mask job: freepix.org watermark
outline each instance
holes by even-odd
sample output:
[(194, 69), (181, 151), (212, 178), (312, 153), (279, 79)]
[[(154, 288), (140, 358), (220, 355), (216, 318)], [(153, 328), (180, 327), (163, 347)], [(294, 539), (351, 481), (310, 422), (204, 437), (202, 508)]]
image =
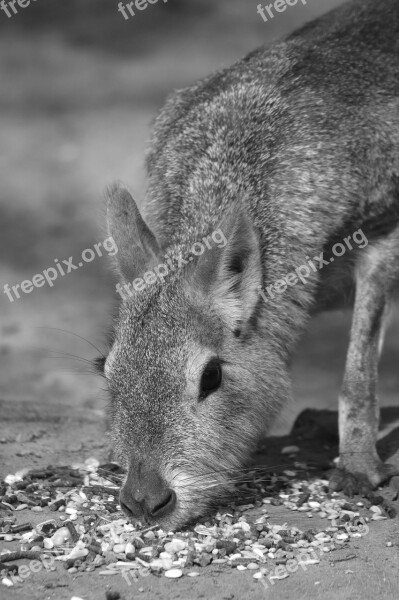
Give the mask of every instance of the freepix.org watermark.
[(84, 266), (85, 263), (90, 263), (98, 257), (103, 257), (103, 249), (109, 256), (114, 256), (118, 251), (117, 245), (112, 237), (108, 237), (103, 242), (95, 243), (94, 248), (86, 248), (81, 254), (81, 259), (76, 265), (74, 262), (74, 257), (72, 256), (67, 259), (62, 260), (54, 259), (55, 266), (46, 269), (40, 273), (34, 275), (31, 280), (25, 280), (18, 284), (11, 286), (8, 283), (4, 285), (4, 294), (6, 294), (10, 302), (21, 298), (21, 292), (25, 294), (30, 294), (36, 288), (40, 288), (46, 285), (53, 287), (55, 282), (59, 276), (63, 277)]
[(262, 567), (258, 578), (266, 592), (270, 591), (269, 584), (274, 585), (277, 581), (285, 579), (290, 574), (294, 574), (301, 568), (306, 572), (308, 566), (319, 564), (321, 559), (325, 558), (326, 551), (341, 549), (349, 540), (366, 536), (369, 532), (369, 527), (364, 519), (358, 516), (352, 525), (348, 523), (344, 523), (345, 534), (342, 529), (330, 534), (325, 533), (327, 547), (324, 543), (319, 546), (309, 546), (300, 548), (295, 553), (293, 558), (288, 559), (285, 564), (277, 565), (272, 570), (266, 569), (262, 573)]
[(297, 267), (291, 272), (287, 274), (279, 280), (269, 285), (264, 289), (261, 287), (258, 288), (260, 295), (266, 303), (274, 299), (276, 295), (281, 295), (290, 287), (294, 286), (300, 282), (306, 284), (308, 279), (312, 273), (316, 273), (325, 267), (333, 263), (336, 259), (341, 257), (349, 251), (353, 250), (354, 246), (361, 249), (365, 248), (369, 243), (367, 238), (361, 228), (349, 236), (343, 240), (343, 243), (335, 243), (331, 250), (332, 256), (328, 259), (323, 251), (320, 255), (312, 258), (306, 257), (308, 262)]
[(217, 229), (207, 236), (203, 237), (201, 241), (195, 242), (191, 247), (188, 256), (185, 258), (180, 254), (175, 261), (169, 256), (165, 256), (165, 262), (157, 266), (152, 270), (145, 272), (142, 278), (136, 278), (130, 283), (120, 284), (119, 282), (116, 286), (116, 290), (123, 300), (133, 296), (135, 292), (143, 291), (146, 287), (154, 284), (158, 281), (163, 282), (165, 278), (169, 273), (180, 269), (191, 262), (195, 256), (199, 256), (203, 254), (207, 248), (209, 251), (214, 243), (219, 248), (226, 247), (227, 241), (221, 229)]
[(260, 4), (257, 5), (257, 12), (262, 18), (264, 22), (268, 22), (270, 20), (274, 18), (276, 13), (281, 13), (286, 11), (288, 7), (294, 6), (300, 2), (304, 5), (307, 5), (307, 0), (275, 0), (274, 2), (263, 6)]
[[(135, 16), (136, 11), (142, 11), (146, 9), (149, 4), (157, 4), (159, 0), (135, 0), (125, 4), (123, 2), (119, 2), (118, 7), (118, 11), (121, 13), (125, 20)], [(168, 0), (163, 0), (164, 4), (168, 2)]]
[(27, 8), (32, 2), (36, 2), (36, 0), (9, 0), (8, 2), (5, 0), (1, 0), (0, 5), (0, 9), (6, 14), (8, 18), (10, 18), (18, 13), (18, 9), (16, 5), (22, 8)]

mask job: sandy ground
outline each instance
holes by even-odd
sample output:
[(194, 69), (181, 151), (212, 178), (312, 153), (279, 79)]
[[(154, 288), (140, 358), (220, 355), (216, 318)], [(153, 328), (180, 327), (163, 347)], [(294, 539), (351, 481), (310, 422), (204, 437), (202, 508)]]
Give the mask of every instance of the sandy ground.
[[(128, 182), (139, 201), (144, 192), (143, 154), (151, 120), (167, 93), (221, 66), (227, 65), (260, 43), (275, 38), (338, 2), (320, 2), (285, 13), (268, 28), (256, 14), (256, 1), (244, 9), (240, 0), (219, 1), (217, 10), (180, 17), (143, 14), (143, 21), (124, 22), (115, 14), (105, 22), (94, 14), (68, 27), (56, 22), (47, 28), (42, 20), (32, 21), (32, 27), (19, 26), (15, 18), (12, 23), (1, 22), (0, 49), (0, 283), (14, 285), (53, 265), (55, 260), (79, 256), (83, 250), (104, 239), (102, 195), (105, 185), (115, 178)], [(23, 467), (54, 463), (65, 464), (93, 456), (108, 458), (105, 416), (107, 397), (102, 381), (91, 372), (87, 361), (99, 354), (90, 343), (104, 350), (116, 300), (109, 258), (105, 256), (56, 281), (55, 287), (38, 289), (11, 303), (2, 293), (0, 299), (0, 477)], [(211, 569), (198, 580), (173, 582), (151, 577), (129, 587), (118, 581), (118, 588), (128, 598), (255, 598), (397, 598), (397, 549), (384, 546), (389, 536), (398, 536), (398, 519), (377, 524), (358, 545), (355, 561), (330, 565), (329, 561), (278, 583), (267, 592), (248, 574)], [(301, 345), (293, 369), (296, 393), (295, 405), (286, 408), (273, 433), (287, 434), (297, 414), (307, 407), (335, 409), (345, 356), (350, 316), (343, 312), (318, 317)], [(0, 592), (12, 598), (70, 598), (73, 594), (90, 599), (104, 598), (105, 585), (114, 585), (94, 575), (75, 579), (62, 572), (53, 577), (67, 586), (53, 590), (43, 588), (43, 574), (34, 575), (34, 584)], [(395, 307), (381, 366), (380, 398), (384, 406), (398, 406), (399, 309)], [(287, 521), (292, 515), (276, 514), (276, 519)]]
[[(396, 519), (369, 523), (369, 530), (364, 537), (352, 540), (344, 547), (322, 557), (319, 564), (300, 568), (286, 579), (263, 584), (253, 579), (250, 571), (241, 572), (223, 565), (215, 565), (200, 569), (200, 576), (195, 579), (170, 580), (152, 575), (140, 578), (138, 582), (118, 576), (101, 576), (98, 572), (70, 575), (59, 562), (54, 572), (30, 573), (27, 579), (4, 592), (10, 598), (36, 600), (69, 600), (73, 595), (88, 600), (104, 600), (106, 591), (118, 592), (124, 600), (132, 600), (138, 597), (148, 600), (160, 598), (230, 600), (275, 598), (296, 599), (341, 598), (359, 600), (377, 597), (392, 600), (398, 597), (399, 523)], [(12, 471), (27, 466), (46, 465), (50, 459), (52, 463), (73, 464), (86, 456), (107, 457), (108, 447), (106, 441), (101, 441), (101, 424), (82, 419), (78, 421), (64, 414), (64, 423), (60, 411), (58, 423), (53, 420), (26, 423), (21, 414), (19, 422), (11, 416), (8, 426), (0, 429), (2, 451), (8, 469)], [(305, 428), (296, 427), (291, 436), (271, 437), (266, 440), (256, 459), (257, 464), (271, 466), (280, 465), (276, 472), (292, 467), (289, 457), (282, 457), (281, 450), (284, 446), (296, 444), (301, 448), (296, 460), (312, 466), (309, 476), (326, 476), (326, 468), (337, 450), (336, 412), (326, 422), (324, 413), (311, 412), (312, 426), (308, 416)], [(310, 520), (306, 513), (292, 512), (282, 506), (269, 506), (270, 523), (298, 527), (304, 531), (313, 528), (320, 530), (326, 528), (326, 521), (316, 515)], [(16, 513), (18, 523), (40, 523), (55, 516), (46, 508), (40, 514), (26, 510)], [(0, 550), (18, 550), (17, 542), (0, 542)], [(255, 510), (247, 518), (252, 523), (260, 514)], [(387, 487), (382, 494), (388, 498), (393, 497)], [(399, 501), (391, 503), (399, 510)], [(399, 414), (398, 408), (395, 412), (396, 419)]]

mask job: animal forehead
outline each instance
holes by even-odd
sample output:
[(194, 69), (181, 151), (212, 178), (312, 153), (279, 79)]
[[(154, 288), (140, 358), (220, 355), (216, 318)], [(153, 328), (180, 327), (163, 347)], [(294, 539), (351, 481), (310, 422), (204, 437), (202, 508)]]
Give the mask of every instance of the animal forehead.
[(124, 310), (117, 327), (115, 341), (107, 359), (105, 367), (105, 375), (111, 379), (122, 379), (131, 384), (151, 389), (160, 381), (164, 387), (181, 387), (186, 376), (192, 380), (192, 373), (196, 372), (202, 362), (204, 354), (218, 354), (223, 340), (223, 332), (220, 324), (213, 317), (191, 308), (171, 314), (165, 313), (155, 305), (138, 315), (134, 308)]
[(196, 297), (191, 293), (187, 293), (187, 286), (175, 284), (154, 291), (154, 293), (141, 296), (121, 306), (120, 317), (117, 326), (117, 338), (126, 345), (132, 342), (139, 343), (144, 347), (152, 348), (167, 347), (171, 348), (175, 346), (179, 347), (186, 341), (196, 341), (203, 345), (219, 343), (223, 332), (220, 319), (210, 309), (205, 298)]
[(152, 344), (144, 346), (134, 342), (128, 345), (122, 345), (118, 342), (115, 343), (106, 361), (105, 374), (110, 384), (110, 388), (122, 402), (128, 400), (129, 406), (133, 401), (137, 409), (140, 400), (146, 401), (150, 400), (151, 404), (161, 402), (161, 406), (166, 400), (169, 405), (173, 398), (179, 397), (185, 386), (186, 354), (184, 345), (164, 346), (157, 340)]

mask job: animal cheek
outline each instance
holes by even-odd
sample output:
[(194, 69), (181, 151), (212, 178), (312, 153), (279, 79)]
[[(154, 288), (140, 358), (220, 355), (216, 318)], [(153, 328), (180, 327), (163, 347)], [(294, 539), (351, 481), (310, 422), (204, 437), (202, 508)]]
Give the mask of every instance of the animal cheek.
[(118, 351), (118, 347), (117, 349), (116, 344), (114, 344), (106, 359), (104, 366), (104, 374), (106, 378), (110, 379), (112, 374), (113, 368), (116, 363), (116, 358)]

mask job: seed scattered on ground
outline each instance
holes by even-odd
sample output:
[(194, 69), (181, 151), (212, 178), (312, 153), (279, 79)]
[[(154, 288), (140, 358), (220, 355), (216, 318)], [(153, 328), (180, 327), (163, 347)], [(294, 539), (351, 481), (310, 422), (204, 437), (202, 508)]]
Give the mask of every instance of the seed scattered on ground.
[[(166, 532), (156, 526), (143, 528), (128, 521), (120, 510), (118, 502), (119, 489), (116, 484), (122, 473), (116, 464), (102, 465), (94, 457), (79, 465), (23, 471), (6, 477), (0, 493), (0, 540), (6, 542), (19, 541), (20, 552), (3, 551), (0, 555), (0, 564), (8, 564), (24, 558), (35, 559), (52, 556), (71, 574), (96, 571), (101, 576), (123, 575), (135, 581), (141, 576), (151, 573), (169, 578), (196, 577), (209, 565), (251, 572), (254, 579), (283, 579), (290, 576), (286, 564), (293, 559), (305, 565), (316, 565), (327, 553), (331, 563), (350, 560), (357, 555), (348, 553), (343, 557), (334, 558), (334, 551), (349, 549), (350, 540), (366, 535), (369, 522), (388, 518), (395, 513), (382, 497), (376, 496), (365, 502), (349, 502), (337, 493), (328, 491), (328, 481), (323, 479), (299, 480), (296, 471), (287, 470), (280, 475), (268, 472), (263, 478), (257, 470), (247, 477), (253, 481), (237, 488), (247, 499), (245, 503), (237, 501), (228, 507), (221, 507), (217, 513), (183, 532)], [(302, 512), (310, 518), (316, 515), (325, 522), (322, 528), (303, 530), (295, 527), (270, 523), (268, 512), (273, 506), (283, 506), (289, 510)], [(52, 517), (34, 526), (26, 520), (16, 525), (16, 513), (33, 507), (47, 508)], [(2, 584), (8, 587), (16, 566), (10, 565), (14, 570), (2, 570)], [(294, 454), (301, 450), (296, 446), (286, 446), (282, 454)]]
[(180, 569), (170, 569), (165, 572), (165, 576), (168, 578), (178, 578), (182, 577), (183, 573), (184, 572)]

